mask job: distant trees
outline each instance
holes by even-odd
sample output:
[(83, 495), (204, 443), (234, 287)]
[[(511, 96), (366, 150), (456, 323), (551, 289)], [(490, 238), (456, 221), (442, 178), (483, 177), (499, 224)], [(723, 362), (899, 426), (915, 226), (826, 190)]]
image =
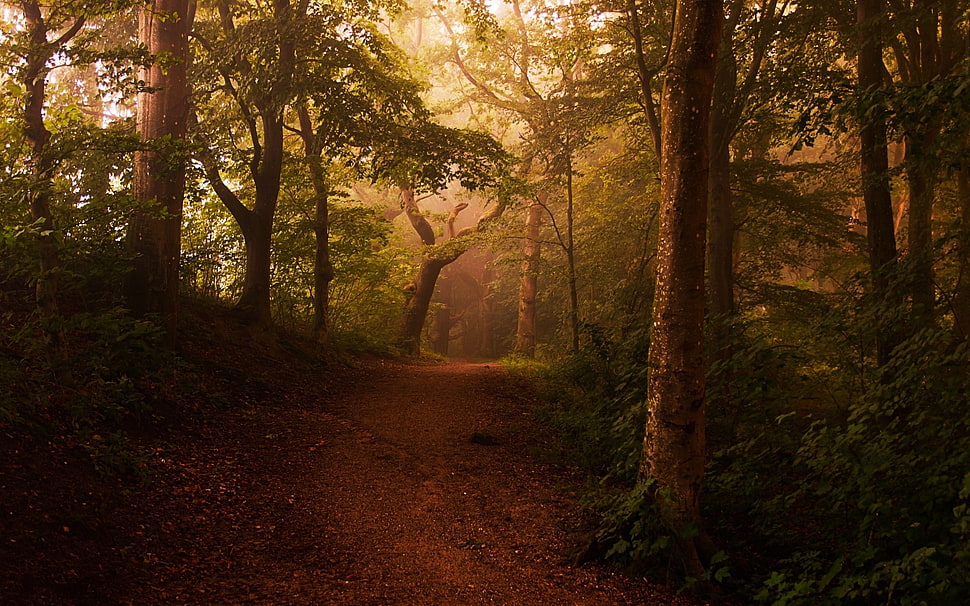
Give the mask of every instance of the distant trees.
[(401, 203), (409, 222), (419, 237), (424, 250), (417, 274), (409, 288), (398, 340), (404, 350), (416, 355), (419, 351), (428, 310), (441, 269), (453, 262), (471, 246), (468, 238), (504, 212), (507, 202), (499, 197), (489, 210), (482, 214), (475, 226), (458, 231), (453, 227), (459, 214), (468, 204), (457, 204), (451, 209), (447, 221), (450, 240), (443, 244), (438, 244), (434, 230), (423, 215), (415, 199), (415, 192), (437, 192), (454, 180), (470, 191), (488, 188), (500, 189), (507, 178), (509, 158), (499, 143), (486, 134), (428, 124), (411, 124), (383, 143), (384, 151), (377, 155), (375, 166), (382, 172), (396, 179), (400, 185)]

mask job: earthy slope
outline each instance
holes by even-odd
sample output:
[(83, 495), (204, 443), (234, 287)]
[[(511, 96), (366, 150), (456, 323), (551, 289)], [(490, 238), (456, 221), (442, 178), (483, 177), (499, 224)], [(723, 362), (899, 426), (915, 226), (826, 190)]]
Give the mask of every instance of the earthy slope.
[[(152, 481), (144, 487), (128, 488), (119, 480), (100, 480), (60, 450), (51, 457), (16, 449), (0, 470), (5, 523), (0, 550), (0, 604), (665, 604), (688, 603), (666, 592), (602, 567), (569, 567), (564, 551), (567, 529), (577, 514), (569, 472), (533, 456), (544, 449), (542, 433), (532, 422), (532, 401), (519, 385), (496, 366), (464, 364), (416, 366), (376, 362), (339, 372), (281, 350), (255, 356), (227, 347), (225, 351), (188, 353), (206, 356), (213, 376), (211, 389), (224, 391), (229, 405), (163, 437), (140, 444)], [(61, 455), (72, 472), (44, 469)]]

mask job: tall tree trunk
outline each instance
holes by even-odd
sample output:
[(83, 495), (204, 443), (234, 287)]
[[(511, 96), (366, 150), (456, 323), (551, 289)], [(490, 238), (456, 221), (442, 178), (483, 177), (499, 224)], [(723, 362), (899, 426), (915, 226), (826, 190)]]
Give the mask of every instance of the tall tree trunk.
[(970, 168), (961, 168), (957, 175), (960, 216), (958, 272), (958, 280), (956, 286), (953, 307), (955, 330), (955, 336), (959, 339), (970, 339)]
[(523, 248), (524, 252), (520, 279), (516, 338), (514, 352), (529, 358), (534, 358), (537, 342), (536, 317), (536, 302), (541, 245), (539, 241), (539, 237), (546, 198), (546, 194), (541, 191), (539, 199), (528, 206), (525, 237)]
[(245, 241), (246, 261), (242, 291), (235, 308), (242, 313), (244, 320), (264, 329), (272, 325), (271, 293), (272, 275), (271, 253), (274, 218), (280, 189), (283, 149), (283, 123), (281, 117), (268, 113), (262, 119), (263, 144), (259, 168), (254, 172), (255, 198), (253, 209), (239, 208), (232, 213), (239, 224)]
[(314, 307), (313, 330), (314, 339), (322, 346), (328, 342), (330, 328), (329, 317), (329, 287), (334, 277), (334, 269), (330, 259), (329, 236), (329, 188), (326, 171), (322, 163), (322, 153), (306, 105), (302, 104), (298, 109), (300, 128), (300, 134), (304, 144), (304, 151), (309, 167), (314, 196), (314, 231), (316, 244), (314, 270)]
[(730, 162), (728, 146), (719, 138), (713, 138), (710, 181), (709, 244), (708, 256), (711, 298), (711, 315), (719, 325), (727, 325), (735, 312), (734, 281), (734, 223), (732, 194), (730, 187)]
[(185, 163), (180, 145), (184, 140), (187, 128), (189, 87), (187, 79), (188, 37), (193, 18), (189, 0), (155, 0), (143, 8), (139, 16), (139, 38), (153, 56), (176, 59), (175, 63), (156, 64), (143, 71), (141, 77), (153, 91), (139, 93), (136, 125), (145, 148), (134, 155), (133, 194), (140, 204), (128, 227), (127, 245), (135, 257), (134, 266), (128, 279), (126, 296), (130, 307), (136, 314), (161, 313), (170, 344), (175, 345), (178, 313), (179, 265), (182, 209), (185, 185)]
[[(708, 226), (708, 266), (711, 300), (710, 312), (718, 327), (726, 327), (734, 313), (734, 273), (733, 258), (734, 224), (731, 180), (730, 144), (737, 125), (733, 118), (737, 84), (737, 62), (733, 47), (734, 31), (740, 18), (743, 1), (734, 0), (730, 5), (720, 46), (712, 100), (710, 138), (710, 160)], [(718, 330), (718, 336), (723, 337), (722, 331)]]
[(492, 282), (494, 278), (490, 260), (488, 260), (485, 267), (482, 278), (482, 296), (480, 300), (481, 332), (481, 339), (478, 345), (477, 355), (489, 358), (494, 357), (496, 353), (494, 333), (492, 325), (493, 307), (492, 291), (493, 289)]
[(314, 223), (315, 243), (316, 241), (314, 272), (314, 312), (313, 331), (315, 340), (322, 345), (327, 345), (331, 328), (329, 317), (329, 288), (334, 276), (334, 269), (330, 258), (329, 239), (329, 198), (328, 191), (325, 186), (319, 189), (315, 188)]
[[(897, 254), (894, 229), (892, 200), (888, 168), (888, 150), (885, 118), (876, 112), (868, 112), (860, 128), (862, 189), (867, 218), (867, 232), (870, 269), (874, 299), (888, 306), (899, 302), (889, 291), (888, 275), (895, 264)], [(883, 48), (878, 26), (883, 14), (883, 0), (858, 0), (857, 17), (859, 34), (858, 81), (860, 94), (868, 94), (882, 86), (885, 69), (882, 56)], [(886, 325), (885, 330), (879, 329), (876, 336), (877, 362), (882, 367), (889, 359), (890, 353), (898, 341), (898, 329)]]
[(245, 321), (259, 327), (265, 328), (272, 325), (271, 288), (272, 264), (271, 260), (273, 216), (250, 211), (243, 221), (239, 221), (245, 244), (246, 260), (242, 290), (235, 306)]
[[(705, 462), (705, 398), (703, 337), (704, 315), (704, 281), (709, 161), (709, 120), (723, 7), (719, 0), (677, 0), (669, 62), (662, 96), (661, 213), (657, 284), (654, 306), (647, 394), (648, 411), (641, 474), (654, 480), (662, 513), (671, 527), (683, 530), (701, 526), (700, 498)], [(688, 574), (696, 578), (703, 572), (701, 541), (682, 533), (678, 548)]]
[(412, 285), (412, 290), (405, 308), (400, 337), (401, 345), (408, 354), (417, 356), (420, 352), (421, 336), (431, 299), (433, 296), (438, 278), (442, 269), (457, 257), (452, 258), (439, 259), (433, 258), (425, 259), (421, 264), (417, 275)]
[(432, 349), (435, 353), (444, 356), (448, 356), (453, 321), (452, 308), (454, 301), (454, 285), (447, 272), (438, 279), (437, 291), (439, 308), (437, 307), (432, 321), (430, 338)]
[(578, 353), (580, 349), (579, 322), (579, 311), (574, 233), (574, 206), (573, 175), (571, 155), (567, 159), (567, 181), (566, 185), (567, 201), (567, 218), (565, 250), (567, 259), (567, 277), (569, 297), (569, 320), (571, 343), (571, 349), (574, 353)]
[[(255, 191), (255, 198), (252, 209), (247, 208), (222, 180), (217, 163), (209, 149), (201, 150), (200, 157), (211, 185), (239, 225), (245, 241), (246, 257), (243, 287), (236, 306), (245, 321), (261, 328), (272, 327), (271, 289), (272, 281), (271, 251), (274, 220), (281, 187), (284, 140), (283, 100), (291, 97), (296, 62), (294, 42), (290, 38), (290, 24), (294, 16), (289, 0), (272, 0), (272, 10), (279, 39), (277, 43), (276, 78), (261, 97), (252, 102), (252, 106), (236, 97), (248, 126), (248, 132), (252, 145), (249, 171)], [(232, 35), (235, 30), (231, 8), (227, 0), (217, 2), (224, 34)], [(240, 74), (250, 74), (251, 68), (241, 56), (225, 58)], [(220, 71), (228, 89), (234, 89), (229, 67), (223, 67)], [(300, 9), (307, 5), (301, 2)]]
[[(926, 154), (926, 144), (932, 142), (933, 136), (924, 132), (906, 137), (906, 158), (905, 163), (909, 193), (909, 216), (907, 240), (909, 253), (915, 266), (915, 272), (911, 290), (913, 327), (917, 329), (928, 325), (932, 320), (935, 304), (934, 270), (932, 260), (933, 247), (932, 228), (932, 213), (935, 191), (933, 169), (929, 166)], [(928, 125), (924, 127), (928, 129), (933, 125)]]
[(661, 128), (657, 113), (657, 108), (653, 96), (653, 80), (660, 71), (662, 66), (650, 68), (646, 61), (644, 44), (637, 0), (627, 0), (625, 10), (630, 23), (629, 31), (633, 40), (638, 80), (640, 87), (640, 102), (648, 121), (654, 152), (659, 159), (661, 153)]

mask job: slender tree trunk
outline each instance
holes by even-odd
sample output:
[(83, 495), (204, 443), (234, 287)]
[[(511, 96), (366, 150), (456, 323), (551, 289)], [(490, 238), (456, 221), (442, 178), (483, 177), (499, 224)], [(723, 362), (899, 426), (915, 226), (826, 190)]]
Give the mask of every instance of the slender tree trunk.
[(449, 349), (453, 319), (452, 314), (452, 307), (454, 303), (453, 289), (454, 285), (448, 275), (448, 271), (438, 278), (437, 290), (439, 295), (438, 300), (440, 307), (436, 308), (431, 327), (431, 343), (433, 351), (437, 354), (445, 356), (449, 355)]
[(579, 320), (579, 310), (574, 240), (574, 206), (573, 175), (571, 157), (567, 161), (567, 212), (566, 243), (565, 248), (567, 260), (567, 276), (570, 305), (569, 310), (569, 320), (571, 343), (571, 349), (574, 353), (578, 353), (580, 349)]
[(36, 242), (39, 265), (35, 293), (37, 307), (42, 316), (49, 317), (57, 314), (60, 259), (54, 220), (50, 205), (51, 177), (55, 164), (55, 159), (48, 146), (51, 136), (44, 120), (46, 97), (47, 64), (55, 52), (77, 34), (84, 23), (84, 19), (80, 18), (54, 42), (48, 40), (48, 26), (44, 19), (40, 5), (34, 0), (28, 0), (21, 3), (25, 23), (30, 41), (22, 81), (26, 88), (26, 99), (23, 112), (25, 138), (30, 150), (29, 163), (31, 178), (27, 193), (31, 219), (39, 229)]
[(315, 185), (315, 202), (314, 227), (316, 246), (314, 272), (314, 321), (313, 326), (314, 338), (319, 344), (324, 345), (328, 342), (330, 330), (329, 309), (329, 287), (334, 277), (334, 269), (330, 259), (329, 238), (329, 208), (328, 204), (329, 196), (326, 187), (317, 189)]
[(957, 173), (958, 183), (958, 193), (961, 218), (959, 236), (958, 278), (953, 306), (955, 334), (958, 339), (970, 339), (970, 170), (963, 168)]
[[(670, 56), (662, 97), (661, 212), (657, 283), (649, 360), (647, 399), (648, 410), (641, 475), (654, 479), (661, 511), (671, 527), (682, 530), (701, 527), (700, 498), (705, 462), (705, 398), (703, 337), (704, 315), (704, 286), (709, 160), (709, 120), (723, 7), (719, 0), (677, 0)], [(697, 578), (703, 571), (701, 542), (682, 534), (678, 547), (688, 574)]]
[(905, 163), (909, 193), (908, 251), (915, 265), (915, 275), (912, 286), (912, 316), (914, 329), (926, 326), (932, 321), (935, 303), (934, 273), (932, 259), (932, 213), (935, 189), (933, 172), (927, 162), (926, 153), (926, 144), (933, 140), (933, 136), (925, 133), (913, 136), (908, 136), (906, 140), (906, 158)]
[(641, 104), (647, 118), (655, 154), (659, 158), (661, 154), (661, 128), (653, 95), (652, 82), (661, 69), (648, 67), (645, 56), (645, 50), (640, 21), (638, 4), (637, 0), (627, 0), (625, 10), (630, 23), (630, 33), (633, 40), (638, 79), (640, 87)]
[(489, 358), (496, 355), (494, 333), (492, 325), (493, 308), (492, 291), (492, 282), (494, 278), (490, 259), (486, 264), (482, 279), (482, 296), (480, 300), (481, 332), (481, 339), (477, 351), (478, 355)]
[[(711, 299), (710, 313), (718, 327), (726, 327), (735, 311), (734, 296), (734, 267), (733, 263), (734, 223), (731, 184), (730, 146), (736, 126), (733, 116), (737, 86), (738, 68), (733, 46), (734, 31), (740, 18), (743, 3), (737, 0), (731, 2), (720, 46), (711, 108), (708, 237), (708, 268)], [(723, 331), (718, 330), (718, 337), (724, 337)]]
[(733, 203), (730, 187), (730, 161), (727, 147), (712, 147), (710, 189), (709, 236), (710, 240), (708, 257), (711, 295), (711, 314), (719, 324), (728, 324), (735, 311), (734, 282), (734, 230)]
[(329, 189), (326, 171), (322, 164), (322, 153), (305, 103), (298, 110), (300, 125), (300, 134), (304, 144), (304, 151), (309, 167), (314, 196), (314, 232), (316, 245), (314, 271), (314, 307), (313, 334), (316, 341), (323, 346), (328, 342), (330, 328), (329, 315), (329, 287), (334, 277), (334, 269), (330, 259), (329, 236)]
[[(861, 175), (863, 194), (867, 217), (867, 231), (870, 270), (874, 298), (884, 304), (892, 305), (899, 302), (889, 291), (889, 275), (897, 257), (893, 217), (892, 201), (888, 168), (888, 150), (885, 118), (871, 111), (861, 126), (860, 133), (861, 153)], [(857, 11), (860, 45), (858, 60), (858, 74), (859, 90), (864, 94), (882, 86), (885, 69), (882, 57), (882, 45), (878, 26), (883, 10), (882, 0), (858, 0)], [(898, 341), (898, 329), (886, 326), (886, 330), (879, 330), (877, 334), (877, 363), (882, 367), (889, 359), (890, 353)]]
[(536, 316), (536, 302), (541, 245), (539, 241), (539, 237), (546, 198), (545, 193), (539, 193), (540, 199), (528, 207), (524, 245), (524, 254), (520, 280), (516, 337), (514, 352), (529, 358), (534, 357), (537, 343)]
[(189, 0), (155, 0), (143, 8), (139, 17), (139, 38), (152, 55), (177, 59), (174, 63), (157, 64), (143, 71), (141, 77), (153, 91), (139, 93), (136, 125), (141, 138), (147, 148), (134, 154), (133, 194), (141, 205), (129, 223), (127, 245), (136, 258), (127, 285), (127, 301), (135, 314), (161, 313), (170, 345), (175, 345), (178, 312), (179, 270), (181, 219), (185, 185), (185, 164), (180, 146), (186, 136), (189, 91), (187, 78), (188, 36), (193, 19)]

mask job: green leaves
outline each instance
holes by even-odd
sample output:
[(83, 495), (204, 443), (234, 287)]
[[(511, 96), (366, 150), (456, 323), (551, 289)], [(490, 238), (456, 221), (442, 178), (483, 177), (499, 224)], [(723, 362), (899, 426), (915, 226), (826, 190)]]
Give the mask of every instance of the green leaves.
[(374, 159), (371, 173), (373, 178), (382, 178), (412, 185), (416, 191), (439, 191), (455, 180), (467, 189), (474, 190), (497, 187), (510, 170), (512, 159), (499, 142), (486, 133), (445, 127), (428, 121), (408, 124), (392, 125), (383, 139), (374, 145)]

